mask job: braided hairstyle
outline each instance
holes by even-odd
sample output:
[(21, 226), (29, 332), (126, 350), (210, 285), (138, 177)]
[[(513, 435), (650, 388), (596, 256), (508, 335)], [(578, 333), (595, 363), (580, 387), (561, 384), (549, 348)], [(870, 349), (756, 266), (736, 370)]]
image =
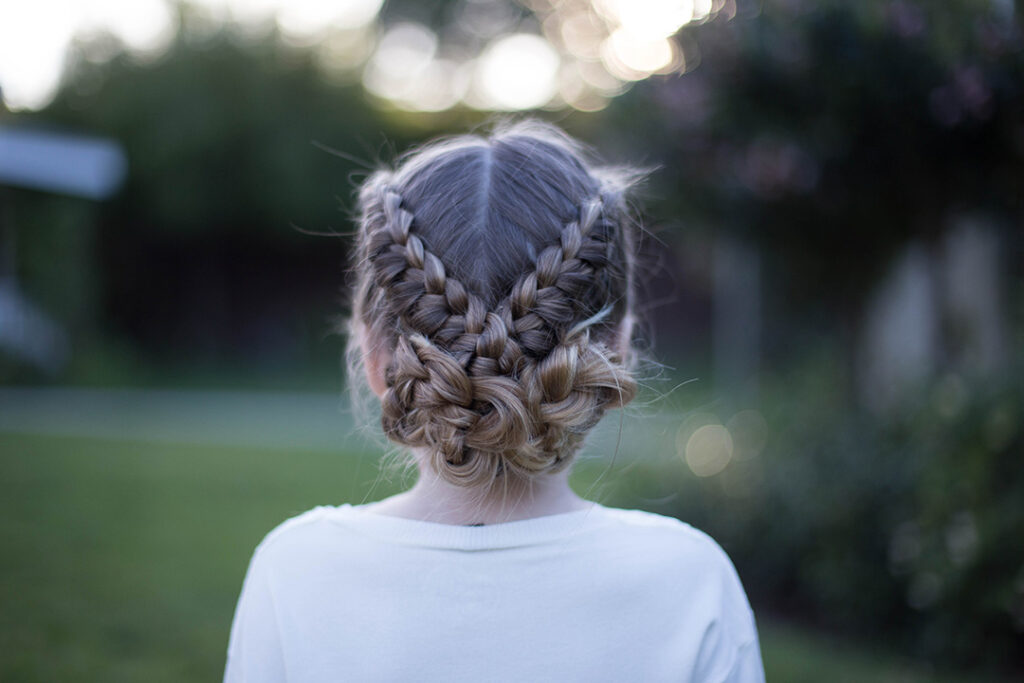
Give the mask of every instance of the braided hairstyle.
[(384, 357), (383, 431), (390, 440), (426, 453), (434, 470), (449, 483), (487, 488), (503, 477), (527, 478), (566, 468), (587, 433), (608, 409), (624, 406), (635, 396), (628, 337), (631, 326), (634, 244), (624, 198), (629, 175), (618, 171), (589, 167), (579, 145), (555, 126), (530, 120), (497, 128), (489, 137), (463, 136), (438, 141), (405, 157), (395, 171), (380, 170), (367, 179), (358, 195), (361, 213), (356, 254), (356, 288), (349, 338), (350, 377), (358, 377), (359, 340), (370, 340)]

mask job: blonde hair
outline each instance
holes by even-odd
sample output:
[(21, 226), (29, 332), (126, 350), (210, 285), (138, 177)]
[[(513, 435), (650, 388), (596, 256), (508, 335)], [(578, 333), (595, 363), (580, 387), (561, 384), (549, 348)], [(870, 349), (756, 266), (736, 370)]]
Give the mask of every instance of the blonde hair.
[(354, 266), (356, 285), (349, 331), (349, 382), (361, 376), (359, 339), (371, 340), (387, 357), (381, 421), (387, 439), (425, 451), (436, 473), (453, 484), (487, 488), (503, 477), (528, 478), (566, 468), (588, 432), (608, 409), (624, 406), (636, 393), (628, 331), (631, 327), (635, 242), (624, 196), (634, 175), (624, 170), (590, 166), (580, 145), (556, 127), (533, 120), (498, 126), (488, 137), (468, 135), (438, 140), (403, 157), (395, 170), (379, 170), (368, 178), (359, 191), (360, 216)]

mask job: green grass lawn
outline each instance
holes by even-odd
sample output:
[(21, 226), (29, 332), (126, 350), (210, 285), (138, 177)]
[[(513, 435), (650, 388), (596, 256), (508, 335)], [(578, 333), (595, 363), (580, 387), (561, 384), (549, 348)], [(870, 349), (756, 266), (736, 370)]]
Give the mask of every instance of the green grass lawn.
[[(397, 483), (382, 480), (375, 456), (361, 454), (359, 447), (340, 453), (265, 450), (0, 434), (0, 680), (26, 682), (68, 680), (137, 681), (207, 681), (220, 679), (233, 608), (250, 553), (266, 532), (283, 520), (315, 505), (372, 500), (396, 491)], [(916, 665), (760, 618), (768, 681), (864, 681), (898, 682), (980, 680), (975, 678), (937, 677)], [(606, 467), (584, 461), (574, 476), (577, 490), (603, 493), (592, 485)]]

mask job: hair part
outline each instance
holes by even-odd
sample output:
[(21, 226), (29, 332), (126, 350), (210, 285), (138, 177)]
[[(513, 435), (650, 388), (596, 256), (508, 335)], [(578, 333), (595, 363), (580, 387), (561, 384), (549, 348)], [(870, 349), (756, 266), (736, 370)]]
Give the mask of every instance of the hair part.
[(633, 307), (635, 240), (625, 198), (635, 173), (591, 165), (582, 146), (559, 129), (536, 120), (500, 125), (487, 137), (467, 135), (438, 140), (403, 157), (395, 170), (381, 170), (368, 177), (359, 191), (360, 216), (355, 257), (356, 288), (349, 328), (349, 382), (361, 377), (359, 344), (367, 343), (386, 359), (380, 423), (388, 440), (426, 453), (430, 466), (445, 480), (460, 485), (489, 488), (501, 478), (528, 478), (566, 468), (587, 434), (608, 409), (624, 406), (637, 393), (628, 334)]

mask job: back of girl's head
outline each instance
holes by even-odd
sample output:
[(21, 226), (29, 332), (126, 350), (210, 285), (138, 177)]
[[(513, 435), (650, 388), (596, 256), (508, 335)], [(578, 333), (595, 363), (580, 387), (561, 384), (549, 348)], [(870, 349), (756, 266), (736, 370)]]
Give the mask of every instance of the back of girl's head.
[(362, 352), (374, 353), (383, 370), (382, 425), (388, 439), (423, 452), (438, 475), (453, 483), (486, 488), (503, 478), (525, 479), (566, 468), (585, 436), (607, 410), (629, 403), (635, 393), (629, 342), (633, 289), (634, 238), (625, 200), (630, 174), (591, 165), (579, 144), (552, 125), (528, 121), (498, 127), (487, 138), (469, 135), (440, 140), (403, 157), (395, 170), (380, 170), (367, 179), (359, 192), (360, 218), (356, 256), (356, 289), (350, 331), (350, 381), (362, 375), (358, 364)]

